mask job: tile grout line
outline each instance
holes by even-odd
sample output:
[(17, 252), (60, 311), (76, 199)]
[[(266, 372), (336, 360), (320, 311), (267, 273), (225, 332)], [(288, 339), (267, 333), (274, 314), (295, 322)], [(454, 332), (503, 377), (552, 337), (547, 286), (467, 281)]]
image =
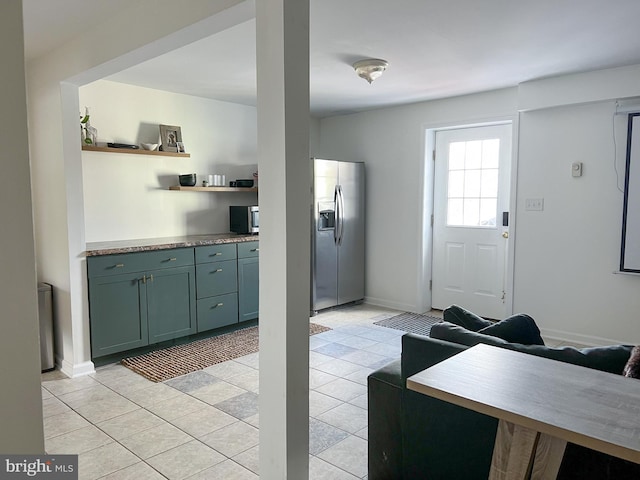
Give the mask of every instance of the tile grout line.
[[(327, 355), (328, 359), (323, 362), (310, 366), (310, 370), (314, 370), (323, 374), (330, 375), (335, 378), (328, 382), (310, 389), (309, 391), (318, 393), (340, 403), (308, 417), (315, 421), (327, 426), (346, 435), (342, 440), (325, 447), (320, 451), (310, 455), (310, 458), (314, 458), (336, 469), (354, 477), (358, 477), (357, 474), (318, 456), (328, 449), (333, 447), (348, 439), (352, 438), (356, 441), (368, 442), (366, 435), (366, 427), (356, 429), (353, 433), (344, 429), (343, 426), (337, 426), (317, 417), (319, 417), (326, 414), (331, 411), (341, 407), (347, 406), (367, 412), (366, 408), (352, 402), (366, 394), (366, 384), (359, 382), (352, 378), (345, 378), (351, 375), (360, 372), (360, 375), (368, 375), (368, 371), (375, 368), (372, 363), (362, 364), (367, 355), (377, 355), (381, 357), (380, 362), (384, 360), (392, 361), (393, 357), (388, 357), (385, 355), (380, 355), (375, 352), (367, 351), (366, 348), (371, 348), (378, 344), (394, 345), (396, 341), (394, 337), (400, 337), (402, 333), (393, 336), (376, 334), (383, 327), (372, 326), (372, 322), (379, 320), (380, 316), (380, 311), (386, 311), (383, 309), (373, 308), (368, 308), (367, 313), (362, 315), (355, 315), (351, 322), (345, 319), (342, 313), (334, 318), (328, 317), (326, 323), (316, 321), (318, 323), (324, 324), (335, 330), (345, 329), (332, 339), (325, 339), (316, 335), (313, 337), (318, 337), (319, 343), (326, 342), (324, 345), (332, 344), (344, 347), (350, 349), (348, 353), (355, 353), (362, 352), (363, 357), (360, 358), (361, 363), (342, 358), (344, 355), (339, 356)], [(133, 400), (128, 395), (136, 391), (142, 390), (149, 387), (134, 388), (133, 390), (122, 393), (116, 390), (116, 387), (109, 376), (107, 381), (100, 379), (99, 375), (94, 376), (92, 374), (89, 378), (96, 382), (96, 386), (100, 385), (112, 393), (136, 406), (134, 410), (120, 414), (105, 420), (105, 422), (139, 410), (146, 411), (163, 424), (167, 424), (183, 433), (189, 438), (186, 442), (154, 455), (148, 459), (144, 460), (105, 431), (95, 423), (91, 421), (72, 407), (66, 402), (51, 391), (57, 388), (48, 389), (44, 381), (42, 385), (43, 390), (42, 395), (46, 392), (53, 398), (60, 402), (81, 418), (106, 436), (111, 440), (107, 445), (114, 443), (121, 445), (126, 451), (130, 453), (140, 462), (145, 464), (150, 467), (156, 472), (165, 478), (167, 477), (146, 461), (152, 458), (164, 454), (182, 446), (195, 440), (201, 445), (211, 449), (221, 455), (225, 459), (215, 465), (229, 460), (240, 467), (250, 472), (255, 473), (250, 468), (235, 460), (236, 457), (243, 454), (256, 447), (259, 447), (259, 444), (243, 449), (232, 456), (229, 456), (204, 443), (200, 438), (196, 437), (183, 428), (171, 422), (176, 419), (167, 420), (145, 407), (140, 400)], [(354, 386), (356, 390), (362, 387), (365, 387), (365, 392), (347, 400), (335, 396), (329, 393), (325, 393), (318, 390), (325, 385), (332, 382), (340, 379), (345, 380)], [(330, 373), (316, 368), (325, 363), (338, 360), (351, 365), (357, 369), (349, 373)], [(228, 380), (251, 372), (247, 372), (234, 374), (224, 378), (218, 377), (208, 372), (205, 372), (220, 381), (225, 382), (245, 392), (241, 394), (250, 393), (259, 395), (259, 393), (244, 387), (231, 382)], [(183, 391), (171, 385), (167, 385), (179, 394), (183, 394), (192, 399), (202, 402), (207, 407), (211, 406), (230, 416), (230, 414), (212, 404), (193, 395), (191, 391)], [(246, 362), (237, 361), (237, 359), (229, 360), (258, 372), (259, 369), (255, 367), (255, 357)], [(246, 426), (257, 429), (259, 428), (247, 421), (248, 417), (239, 418), (232, 414), (231, 415), (234, 419), (233, 425), (240, 422)], [(68, 392), (60, 392), (59, 395), (63, 395), (92, 387), (88, 386)], [(148, 427), (131, 435), (149, 430), (155, 427)], [(204, 468), (190, 475), (195, 475), (211, 467)], [(182, 418), (195, 412), (189, 412), (176, 418)], [(311, 353), (323, 345), (310, 348)], [(225, 426), (216, 428), (207, 434), (220, 430)], [(82, 453), (90, 452), (96, 449), (92, 449)], [(69, 433), (76, 430), (74, 429), (64, 433)], [(363, 436), (357, 434), (364, 431)], [(391, 346), (388, 352), (393, 351)], [(116, 371), (113, 378), (117, 377)], [(227, 399), (230, 400), (239, 395)], [(375, 342), (372, 344), (367, 344), (370, 342)], [(361, 479), (368, 476), (364, 475)], [(157, 382), (161, 384), (166, 382)], [(204, 407), (196, 412), (206, 408)], [(54, 417), (61, 414), (55, 414)], [(376, 316), (374, 312), (378, 312)], [(112, 474), (112, 472), (104, 476)]]

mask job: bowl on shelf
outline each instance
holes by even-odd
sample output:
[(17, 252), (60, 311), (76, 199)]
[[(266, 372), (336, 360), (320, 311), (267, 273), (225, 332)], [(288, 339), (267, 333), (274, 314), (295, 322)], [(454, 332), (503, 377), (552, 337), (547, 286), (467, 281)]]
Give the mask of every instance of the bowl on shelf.
[(194, 173), (190, 174), (183, 174), (179, 175), (179, 182), (180, 186), (195, 186), (196, 184), (196, 175), (197, 174)]
[(145, 150), (154, 151), (158, 146), (158, 144), (156, 143), (142, 143), (141, 145)]

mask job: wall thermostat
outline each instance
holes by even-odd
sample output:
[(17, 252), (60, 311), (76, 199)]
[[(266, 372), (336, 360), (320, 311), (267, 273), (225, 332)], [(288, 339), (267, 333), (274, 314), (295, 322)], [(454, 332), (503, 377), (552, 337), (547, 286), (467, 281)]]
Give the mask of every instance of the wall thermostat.
[(573, 178), (574, 177), (578, 177), (582, 176), (582, 172), (583, 166), (582, 162), (574, 162), (571, 169)]

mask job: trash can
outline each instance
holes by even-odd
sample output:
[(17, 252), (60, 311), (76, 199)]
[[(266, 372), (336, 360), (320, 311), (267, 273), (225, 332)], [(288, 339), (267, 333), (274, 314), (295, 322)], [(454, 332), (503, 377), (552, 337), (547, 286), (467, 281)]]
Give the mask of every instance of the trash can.
[(38, 312), (40, 337), (41, 371), (52, 370), (55, 366), (54, 359), (54, 342), (53, 321), (52, 298), (52, 287), (49, 283), (38, 282)]

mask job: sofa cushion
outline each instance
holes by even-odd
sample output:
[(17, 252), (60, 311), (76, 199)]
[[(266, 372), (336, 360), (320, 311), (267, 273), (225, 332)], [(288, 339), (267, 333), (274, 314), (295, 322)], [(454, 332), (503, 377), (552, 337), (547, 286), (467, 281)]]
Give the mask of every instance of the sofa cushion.
[(443, 315), (444, 321), (463, 327), (468, 330), (475, 332), (487, 327), (491, 326), (494, 322), (485, 319), (464, 308), (457, 305), (452, 305), (443, 310)]
[(617, 345), (579, 349), (572, 347), (562, 347), (554, 348), (541, 345), (526, 345), (508, 342), (500, 338), (467, 330), (459, 326), (446, 322), (442, 322), (432, 326), (430, 337), (469, 346), (474, 346), (480, 343), (496, 346), (582, 366), (612, 373), (621, 374), (626, 363), (629, 359), (633, 346), (627, 345)]
[(477, 333), (482, 334), (489, 335), (503, 339), (511, 343), (519, 343), (525, 345), (545, 345), (544, 341), (540, 335), (540, 331), (535, 322), (528, 314), (516, 314), (489, 326), (480, 329)]

